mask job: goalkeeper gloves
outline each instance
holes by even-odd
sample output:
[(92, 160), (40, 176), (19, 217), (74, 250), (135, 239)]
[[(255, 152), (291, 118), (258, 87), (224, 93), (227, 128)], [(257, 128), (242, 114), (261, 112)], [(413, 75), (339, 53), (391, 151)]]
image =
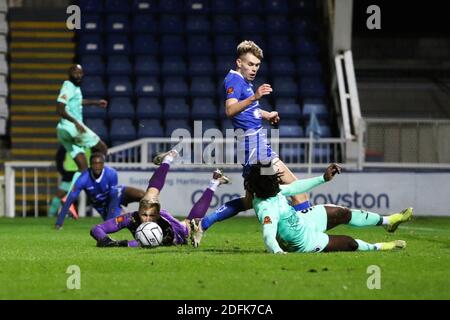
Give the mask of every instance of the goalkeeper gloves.
[(107, 236), (106, 237), (102, 239), (97, 242), (97, 247), (127, 247), (128, 245), (128, 241), (126, 240), (119, 240), (121, 241), (114, 240)]

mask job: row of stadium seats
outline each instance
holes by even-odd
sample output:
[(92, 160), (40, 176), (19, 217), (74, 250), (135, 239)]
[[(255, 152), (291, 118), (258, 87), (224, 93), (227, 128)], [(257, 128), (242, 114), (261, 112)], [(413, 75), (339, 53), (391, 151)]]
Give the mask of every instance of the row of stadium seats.
[[(182, 77), (170, 76), (164, 77), (162, 81), (155, 77), (137, 77), (135, 84), (133, 84), (130, 77), (122, 76), (110, 76), (107, 84), (100, 76), (87, 76), (83, 79), (82, 88), (83, 95), (90, 98), (97, 97), (130, 97), (134, 95), (137, 97), (158, 97), (162, 95), (165, 97), (206, 97), (223, 96), (223, 87), (220, 82), (217, 86), (210, 77), (192, 77), (190, 84)], [(291, 77), (281, 77), (279, 78), (274, 78), (271, 84), (276, 90), (277, 97), (315, 97), (319, 98), (324, 97), (326, 90), (323, 81), (319, 77), (310, 78), (303, 78), (298, 82)]]
[(120, 0), (79, 0), (78, 3), (83, 13), (145, 13), (149, 12), (156, 13), (168, 13), (205, 14), (223, 14), (221, 13), (232, 14), (250, 12), (263, 14), (268, 13), (285, 14), (292, 13), (294, 9), (296, 14), (308, 15), (315, 11), (316, 5), (316, 0), (223, 0), (134, 0), (130, 1)]
[(287, 34), (291, 33), (300, 34), (311, 34), (318, 30), (315, 22), (312, 18), (296, 17), (291, 20), (289, 16), (281, 15), (274, 15), (260, 16), (252, 14), (247, 15), (243, 15), (238, 18), (232, 15), (215, 15), (210, 18), (209, 16), (189, 15), (185, 17), (181, 15), (161, 15), (158, 19), (156, 15), (148, 14), (135, 14), (131, 20), (128, 15), (120, 14), (110, 14), (105, 17), (91, 14), (82, 16), (81, 27), (80, 33), (97, 33), (105, 31), (109, 33), (149, 33), (178, 34), (182, 33), (197, 34), (206, 34), (210, 33), (219, 34), (247, 33), (258, 34), (266, 33), (271, 35), (278, 34)]
[[(112, 119), (118, 118), (123, 119), (172, 119), (213, 120), (226, 118), (225, 112), (225, 108), (217, 106), (213, 99), (209, 98), (198, 98), (192, 99), (191, 109), (185, 99), (181, 98), (166, 98), (163, 105), (155, 98), (138, 98), (136, 110), (134, 109), (134, 105), (130, 98), (114, 98), (109, 101), (109, 105), (107, 109), (89, 107), (84, 109), (85, 118)], [(302, 109), (295, 99), (280, 99), (275, 100), (275, 110), (278, 111), (282, 119), (288, 119), (309, 121), (311, 114), (314, 113), (317, 119), (326, 121), (330, 119), (328, 109), (322, 101), (305, 100)], [(272, 107), (268, 104), (262, 103), (262, 108), (268, 111), (272, 111)]]
[(259, 45), (270, 56), (291, 56), (295, 53), (296, 56), (305, 56), (318, 55), (320, 52), (320, 48), (316, 40), (301, 35), (293, 37), (285, 36), (273, 36), (243, 35), (239, 37), (229, 36), (216, 36), (213, 41), (211, 37), (203, 35), (191, 35), (187, 36), (175, 35), (163, 35), (159, 38), (150, 34), (141, 34), (137, 33), (130, 36), (119, 34), (109, 34), (105, 37), (99, 34), (84, 34), (79, 37), (78, 54), (82, 55), (89, 54), (126, 55), (156, 55), (161, 54), (166, 56), (171, 55), (210, 55), (214, 54), (227, 55), (231, 55), (235, 54), (237, 38), (244, 40), (250, 39)]
[[(131, 59), (126, 55), (112, 55), (108, 56), (105, 63), (101, 55), (85, 55), (81, 57), (81, 62), (86, 76), (95, 75), (102, 76), (106, 75), (111, 76), (129, 76), (133, 75), (142, 76), (159, 76), (160, 74), (168, 76), (210, 76), (215, 73), (219, 77), (223, 78), (227, 71), (233, 68), (235, 63), (235, 56), (217, 56), (214, 60), (210, 55), (196, 56), (190, 56), (187, 62), (184, 56), (166, 56), (160, 59), (150, 55), (139, 55)], [(321, 76), (323, 73), (321, 61), (317, 57), (299, 56), (295, 60), (288, 57), (276, 57), (269, 60), (265, 59), (258, 73), (258, 77), (270, 75), (274, 77), (281, 76)]]
[[(113, 145), (115, 145), (141, 138), (154, 137), (170, 137), (175, 129), (185, 129), (192, 133), (195, 124), (184, 119), (176, 119), (166, 120), (164, 127), (159, 120), (153, 119), (140, 119), (137, 124), (129, 119), (113, 119), (108, 127), (103, 119), (86, 119), (86, 125), (96, 132), (104, 141), (109, 142)], [(303, 127), (296, 120), (285, 120), (279, 128), (279, 137), (292, 138), (309, 136), (310, 126)], [(219, 123), (213, 120), (205, 120), (201, 121), (201, 129), (203, 133), (209, 129), (218, 129), (223, 131), (233, 128), (230, 120), (226, 119)], [(320, 132), (322, 137), (331, 137), (331, 128), (327, 125), (323, 123), (320, 127)], [(270, 134), (270, 128), (266, 128), (268, 131)]]

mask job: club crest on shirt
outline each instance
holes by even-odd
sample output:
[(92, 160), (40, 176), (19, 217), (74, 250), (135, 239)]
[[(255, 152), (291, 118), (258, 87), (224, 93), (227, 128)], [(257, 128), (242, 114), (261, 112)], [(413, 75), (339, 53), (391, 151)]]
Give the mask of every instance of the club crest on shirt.
[(263, 222), (263, 224), (271, 224), (272, 222), (269, 216), (265, 216)]
[(118, 224), (124, 221), (124, 217), (122, 216), (120, 216), (115, 219), (116, 220), (116, 224)]
[(66, 94), (65, 94), (61, 96), (62, 101), (63, 100), (67, 100), (67, 98)]
[(229, 87), (227, 90), (227, 95), (232, 94), (234, 92), (234, 88), (233, 87)]

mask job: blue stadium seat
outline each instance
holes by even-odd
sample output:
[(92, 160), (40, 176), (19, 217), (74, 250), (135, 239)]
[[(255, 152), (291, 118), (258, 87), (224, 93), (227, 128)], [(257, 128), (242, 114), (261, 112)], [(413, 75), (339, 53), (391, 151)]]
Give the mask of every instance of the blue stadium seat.
[[(218, 56), (216, 62), (216, 74), (223, 79), (222, 80), (222, 81), (228, 73), (230, 69), (235, 69), (236, 65), (235, 60), (236, 62), (236, 60), (235, 56), (229, 55), (231, 56)], [(220, 89), (223, 90), (223, 89), (224, 88)]]
[(279, 127), (279, 133), (280, 137), (293, 138), (304, 137), (304, 133), (303, 128), (299, 125), (286, 125), (282, 123), (281, 123)]
[(161, 94), (160, 84), (156, 77), (138, 77), (136, 80), (135, 93), (137, 97), (157, 97)]
[(101, 77), (99, 76), (85, 76), (82, 81), (81, 88), (83, 95), (86, 98), (101, 98), (105, 97), (105, 86), (103, 81)]
[(164, 118), (167, 119), (189, 119), (189, 107), (186, 102), (185, 99), (181, 98), (168, 98), (165, 100), (164, 107)]
[(93, 75), (103, 76), (104, 74), (104, 64), (101, 55), (84, 55), (80, 57), (80, 64), (82, 65), (84, 74), (86, 76), (95, 76)]
[(285, 14), (289, 13), (289, 9), (288, 2), (285, 0), (265, 0), (264, 7), (265, 12), (268, 13), (281, 14)]
[(239, 25), (237, 22), (235, 17), (230, 15), (218, 15), (213, 17), (213, 22), (212, 31), (216, 34), (233, 34), (239, 31), (238, 27)]
[(181, 13), (184, 9), (183, 5), (180, 5), (180, 1), (178, 0), (160, 0), (159, 3), (159, 11), (162, 13)]
[[(330, 137), (332, 137), (331, 130), (331, 128), (327, 125), (319, 125), (320, 136), (325, 138)], [(310, 125), (307, 125), (305, 134), (308, 138), (311, 129)]]
[(203, 76), (210, 75), (212, 70), (214, 70), (214, 65), (210, 57), (208, 56), (194, 56), (190, 58), (189, 65), (189, 74), (192, 76)]
[(128, 58), (128, 56), (124, 56), (120, 55), (121, 56), (110, 56), (108, 57), (107, 70), (107, 74), (111, 76), (112, 75), (117, 75), (130, 76), (132, 73), (132, 67), (130, 62)]
[(113, 15), (108, 15), (106, 19), (106, 31), (109, 33), (128, 33), (130, 30), (130, 23), (127, 15), (119, 14), (111, 14)]
[(134, 72), (137, 76), (158, 76), (160, 73), (160, 66), (155, 56), (145, 55), (140, 55), (135, 57)]
[(181, 77), (165, 77), (163, 83), (163, 95), (166, 97), (187, 97), (189, 94), (188, 86), (185, 80)]
[[(265, 32), (265, 24), (263, 20), (257, 15), (242, 15), (240, 18), (239, 28), (242, 33), (253, 34), (260, 34)], [(254, 9), (251, 11), (247, 11), (251, 13)]]
[(221, 122), (220, 120), (220, 125), (221, 129), (225, 136), (227, 128), (228, 129), (234, 129), (232, 122), (232, 120), (228, 118), (222, 118)]
[(103, 31), (103, 21), (101, 16), (97, 14), (85, 14), (81, 15), (81, 29), (78, 31), (81, 33), (99, 33)]
[(103, 1), (93, 0), (79, 0), (78, 4), (80, 8), (82, 13), (101, 13), (103, 10)]
[(242, 13), (248, 12), (252, 12), (254, 14), (259, 14), (262, 10), (261, 1), (259, 0), (238, 0), (237, 3), (237, 12)]
[(325, 120), (325, 121), (329, 119), (329, 112), (327, 107), (324, 102), (317, 101), (313, 101), (306, 99), (305, 100), (303, 106), (303, 118), (308, 122), (310, 118), (311, 113), (315, 113), (316, 116), (318, 120)]
[(300, 81), (300, 93), (303, 98), (311, 98), (309, 97), (317, 98), (321, 98), (325, 97), (326, 93), (325, 85), (321, 79), (316, 77), (312, 77), (308, 78), (302, 78)]
[(132, 11), (134, 14), (147, 13), (155, 13), (158, 11), (157, 0), (134, 0), (132, 6)]
[(164, 137), (164, 130), (159, 120), (151, 119), (143, 119), (139, 121), (138, 128), (137, 137), (138, 139), (142, 138), (153, 137)]
[(297, 97), (298, 95), (298, 87), (292, 77), (275, 77), (273, 83), (273, 88), (275, 92), (276, 92), (278, 97)]
[(299, 1), (294, 1), (290, 2), (290, 10), (291, 10), (297, 14), (302, 16), (306, 16), (310, 17), (316, 15), (317, 3), (316, 1), (306, 0), (297, 0)]
[(106, 3), (104, 8), (106, 13), (115, 13), (128, 14), (130, 10), (130, 5), (129, 1), (117, 0), (108, 0), (104, 2)]
[(136, 14), (133, 18), (132, 29), (133, 33), (157, 33), (158, 31), (158, 27), (156, 19), (154, 15), (148, 14)]
[(155, 55), (159, 53), (159, 45), (157, 41), (153, 35), (147, 34), (136, 34), (133, 39), (133, 50), (134, 54), (139, 55)]
[(107, 54), (110, 55), (126, 55), (130, 54), (130, 45), (129, 40), (127, 35), (121, 34), (110, 34), (107, 38)]
[(165, 127), (165, 137), (171, 137), (172, 134), (174, 130), (179, 129), (185, 129), (191, 132), (191, 127), (189, 124), (188, 120), (184, 119), (179, 119), (173, 120), (175, 119), (169, 119), (171, 120), (166, 120)]
[(187, 50), (189, 55), (211, 55), (212, 53), (212, 44), (208, 36), (204, 35), (196, 35), (192, 36), (188, 36), (187, 41)]
[(318, 77), (322, 76), (323, 72), (322, 65), (318, 58), (311, 56), (303, 56), (298, 58), (297, 63), (297, 69), (298, 73), (301, 77), (306, 76), (318, 76)]
[(291, 41), (288, 36), (279, 35), (277, 36), (269, 36), (267, 42), (267, 47), (268, 51), (272, 57), (273, 56), (288, 55), (293, 52), (293, 46)]
[(213, 97), (215, 94), (215, 87), (213, 82), (211, 78), (207, 77), (192, 77), (191, 80), (190, 93), (192, 97)]
[(161, 105), (158, 100), (159, 99), (153, 98), (139, 98), (137, 102), (137, 104), (136, 115), (138, 119), (162, 119), (163, 114)]
[(186, 23), (186, 27), (185, 29), (188, 34), (203, 33), (209, 34), (211, 28), (209, 20), (207, 16), (196, 15), (192, 15), (187, 17)]
[(133, 88), (129, 77), (119, 76), (112, 76), (109, 78), (108, 91), (108, 95), (111, 97), (128, 97), (132, 96)]
[(110, 132), (110, 138), (113, 143), (118, 140), (123, 141), (131, 141), (136, 139), (136, 129), (133, 123), (130, 119), (114, 119), (111, 121)]
[(161, 52), (164, 56), (171, 55), (184, 55), (186, 52), (186, 48), (184, 40), (184, 37), (183, 37), (176, 35), (163, 35), (161, 39)]
[(107, 127), (104, 120), (102, 119), (86, 119), (84, 122), (86, 126), (96, 133), (100, 138), (102, 140), (106, 143), (110, 142), (109, 141), (109, 135)]
[(194, 120), (210, 119), (213, 120), (217, 119), (218, 115), (217, 108), (212, 99), (210, 98), (194, 98), (193, 101), (192, 105), (191, 118)]
[(296, 70), (294, 62), (288, 57), (284, 57), (280, 56), (275, 59), (273, 59), (271, 64), (270, 65), (270, 74), (273, 76), (295, 76), (296, 74)]
[(183, 33), (185, 29), (184, 26), (184, 21), (181, 15), (172, 15), (174, 14), (168, 15), (166, 14), (161, 16), (160, 21), (160, 32), (163, 34), (172, 34)]
[(235, 37), (232, 35), (216, 35), (215, 39), (214, 40), (214, 49), (215, 55), (234, 55), (236, 54), (236, 50), (237, 44)]
[(103, 42), (102, 38), (101, 38), (100, 34), (82, 34), (79, 39), (79, 40), (77, 48), (78, 52), (80, 55), (87, 54), (103, 54), (104, 49)]
[(287, 144), (289, 145), (284, 145), (281, 147), (280, 154), (280, 158), (283, 162), (288, 163), (300, 163), (305, 161), (306, 159), (305, 150), (301, 147), (297, 145), (291, 145)]
[(114, 98), (110, 99), (108, 107), (108, 114), (110, 119), (116, 118), (129, 119), (133, 120), (135, 116), (135, 110), (130, 98), (126, 97), (120, 97), (118, 98)]
[(214, 15), (221, 14), (234, 14), (236, 10), (236, 5), (234, 0), (213, 0), (212, 2), (211, 0), (211, 5), (210, 9), (211, 11)]
[[(205, 132), (206, 131), (210, 129), (215, 129), (220, 130), (220, 128), (218, 126), (216, 121), (214, 120), (203, 120), (201, 121), (202, 131), (203, 135)], [(195, 124), (194, 125), (195, 127)]]
[(86, 119), (101, 119), (105, 120), (107, 117), (107, 108), (103, 108), (96, 106), (87, 106), (85, 105), (83, 109), (83, 117)]
[(276, 34), (287, 34), (291, 32), (291, 29), (290, 20), (285, 17), (287, 16), (277, 15), (271, 16), (266, 16), (266, 20), (267, 34), (271, 35)]
[(301, 36), (298, 36), (296, 40), (296, 46), (295, 50), (298, 55), (303, 55), (308, 56), (306, 55), (317, 56), (320, 52), (320, 48), (318, 43), (312, 39)]
[(207, 0), (186, 0), (185, 3), (185, 10), (186, 14), (190, 15), (193, 14), (205, 14), (209, 13), (209, 1)]
[(316, 35), (319, 30), (319, 28), (316, 21), (313, 19), (305, 17), (297, 17), (297, 18), (293, 20), (292, 29), (297, 35), (302, 35), (303, 37), (314, 36)]
[(168, 56), (170, 57), (165, 57), (162, 64), (162, 74), (165, 76), (185, 76), (187, 73), (187, 67), (185, 62), (182, 56)]
[(282, 99), (278, 99), (276, 103), (276, 112), (277, 110), (281, 118), (282, 119), (300, 119), (302, 118), (302, 114), (301, 109), (299, 104), (298, 104), (294, 101), (283, 101)]

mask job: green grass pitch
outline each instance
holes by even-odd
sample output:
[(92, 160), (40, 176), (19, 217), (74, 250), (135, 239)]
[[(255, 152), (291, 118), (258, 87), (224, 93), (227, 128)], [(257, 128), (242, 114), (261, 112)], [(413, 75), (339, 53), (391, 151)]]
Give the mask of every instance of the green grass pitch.
[[(260, 226), (255, 218), (241, 218), (237, 217), (215, 225), (206, 234), (200, 248), (196, 249), (189, 246), (163, 247), (152, 249), (120, 248), (97, 248), (89, 233), (90, 228), (100, 219), (88, 218), (77, 221), (69, 220), (62, 231), (52, 230), (53, 219), (42, 218), (12, 219), (0, 218), (0, 299), (174, 299), (178, 300), (201, 299), (229, 300), (235, 299), (450, 299), (450, 218), (416, 218), (407, 224), (400, 226), (395, 234), (388, 234), (381, 227), (357, 228), (341, 226), (330, 232), (334, 234), (346, 234), (371, 242), (386, 241), (396, 239), (407, 240), (406, 250), (393, 252), (366, 252), (274, 255), (265, 253)], [(80, 290), (67, 289), (67, 280), (71, 275), (65, 272), (70, 265), (80, 266)], [(368, 277), (374, 276), (367, 270), (370, 265), (378, 266), (380, 271), (380, 289), (367, 289)], [(114, 239), (131, 239), (131, 235), (126, 229), (115, 235)]]

